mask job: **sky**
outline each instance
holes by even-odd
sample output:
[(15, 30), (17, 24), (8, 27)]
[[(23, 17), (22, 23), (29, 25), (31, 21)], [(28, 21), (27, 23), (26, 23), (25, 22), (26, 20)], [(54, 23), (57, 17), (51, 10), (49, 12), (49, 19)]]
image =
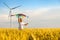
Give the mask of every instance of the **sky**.
[[(0, 27), (5, 28), (10, 28), (9, 24), (10, 25), (9, 21), (9, 17), (8, 17), (10, 9), (2, 3), (6, 3), (10, 8), (13, 8), (17, 6), (22, 5), (20, 7), (13, 10), (12, 9), (12, 14), (16, 14), (21, 13), (28, 15), (29, 16), (28, 20), (27, 18), (22, 19), (25, 21), (23, 22), (28, 22), (29, 23), (27, 27), (24, 28), (60, 28), (60, 0), (0, 0)], [(16, 17), (12, 17), (12, 27), (11, 28), (18, 28), (18, 22)]]

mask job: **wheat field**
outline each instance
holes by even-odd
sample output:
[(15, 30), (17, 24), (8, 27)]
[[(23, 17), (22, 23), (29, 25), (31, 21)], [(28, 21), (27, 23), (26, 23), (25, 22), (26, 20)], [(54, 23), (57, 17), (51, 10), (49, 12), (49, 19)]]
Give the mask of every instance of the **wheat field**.
[(11, 28), (13, 29), (7, 28), (0, 28), (0, 40), (60, 40), (60, 28), (31, 28), (27, 29), (29, 28), (25, 29), (19, 30), (17, 29), (15, 29)]

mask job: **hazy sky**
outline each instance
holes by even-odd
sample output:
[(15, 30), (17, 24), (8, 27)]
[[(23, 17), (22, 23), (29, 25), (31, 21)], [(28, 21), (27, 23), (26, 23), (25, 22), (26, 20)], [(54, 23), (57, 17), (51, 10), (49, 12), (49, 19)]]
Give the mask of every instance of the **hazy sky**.
[[(46, 28), (44, 27), (56, 27), (54, 28), (59, 27), (60, 29), (60, 0), (0, 0), (0, 27), (10, 27), (9, 24), (9, 17), (8, 16), (9, 12), (9, 8), (8, 8), (2, 3), (4, 2), (11, 8), (15, 7), (19, 5), (20, 5), (22, 6), (16, 9), (12, 10), (12, 14), (23, 13), (29, 16), (29, 20), (28, 21), (26, 17), (25, 20), (25, 21), (29, 23), (28, 27), (31, 28), (32, 27), (33, 28), (42, 27)], [(15, 17), (11, 18), (13, 19), (12, 22), (13, 20), (12, 27), (13, 27), (17, 28), (18, 26), (17, 18)]]

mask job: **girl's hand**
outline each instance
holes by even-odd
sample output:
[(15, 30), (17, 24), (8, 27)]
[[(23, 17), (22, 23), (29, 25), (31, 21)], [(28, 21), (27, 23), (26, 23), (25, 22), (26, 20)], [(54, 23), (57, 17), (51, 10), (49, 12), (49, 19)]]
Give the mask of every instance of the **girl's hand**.
[(27, 23), (23, 25), (27, 26), (29, 24)]

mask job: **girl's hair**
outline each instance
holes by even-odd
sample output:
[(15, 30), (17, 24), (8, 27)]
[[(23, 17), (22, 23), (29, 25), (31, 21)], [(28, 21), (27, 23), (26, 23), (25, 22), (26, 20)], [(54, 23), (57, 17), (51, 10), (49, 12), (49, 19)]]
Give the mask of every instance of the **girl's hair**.
[(18, 18), (18, 22), (22, 22), (22, 19), (20, 18)]

